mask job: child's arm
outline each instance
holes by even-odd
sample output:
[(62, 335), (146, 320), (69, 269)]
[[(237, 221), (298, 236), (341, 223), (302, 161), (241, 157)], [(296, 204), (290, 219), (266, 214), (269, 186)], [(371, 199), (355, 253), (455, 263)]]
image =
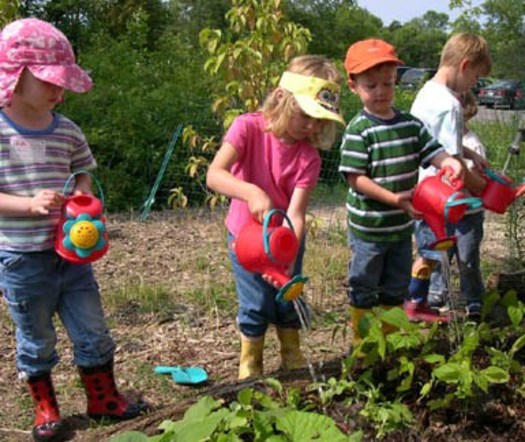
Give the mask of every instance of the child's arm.
[(289, 206), (287, 211), (287, 215), (291, 222), (298, 240), (300, 242), (305, 234), (306, 226), (306, 212), (312, 191), (312, 189), (302, 188), (295, 188), (291, 198)]
[(469, 159), (473, 161), (475, 168), (482, 172), (482, 171), (488, 167), (489, 167), (489, 164), (487, 160), (482, 156), (478, 154), (478, 153), (466, 146), (463, 146), (463, 155), (465, 159)]
[(39, 191), (32, 197), (17, 196), (4, 193), (0, 193), (0, 214), (4, 216), (33, 216), (48, 215), (51, 209), (60, 209), (64, 201), (64, 196), (53, 190), (44, 189)]
[(273, 206), (272, 202), (268, 195), (260, 188), (254, 184), (243, 181), (233, 176), (230, 171), (238, 156), (237, 151), (234, 146), (227, 142), (224, 142), (215, 156), (208, 170), (206, 183), (209, 188), (230, 198), (235, 198), (246, 202), (251, 213), (258, 221), (262, 223), (265, 215)]
[(92, 181), (91, 177), (87, 174), (83, 173), (85, 174), (80, 174), (75, 176), (75, 184), (74, 193), (77, 194), (81, 193), (86, 194), (91, 194), (92, 192)]
[(346, 173), (347, 181), (354, 189), (368, 197), (389, 205), (403, 209), (413, 218), (419, 218), (423, 215), (413, 207), (411, 203), (412, 191), (394, 193), (377, 184), (367, 176), (363, 174), (351, 173)]

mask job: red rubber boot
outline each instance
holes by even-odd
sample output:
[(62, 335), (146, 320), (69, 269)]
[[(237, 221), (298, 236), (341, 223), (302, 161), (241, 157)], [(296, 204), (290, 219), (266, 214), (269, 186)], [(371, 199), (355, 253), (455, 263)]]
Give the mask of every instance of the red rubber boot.
[(60, 417), (59, 409), (50, 373), (46, 373), (38, 376), (30, 377), (27, 382), (28, 387), (35, 404), (35, 416), (34, 425), (32, 431), (33, 439), (38, 442), (58, 440), (63, 429), (63, 423)]
[(113, 364), (112, 361), (102, 366), (85, 368), (79, 367), (80, 375), (85, 388), (88, 401), (87, 414), (92, 418), (98, 420), (105, 418), (124, 420), (132, 419), (142, 414), (149, 409), (149, 405), (142, 401), (135, 403), (131, 403), (122, 395), (118, 391), (115, 382), (113, 370)]

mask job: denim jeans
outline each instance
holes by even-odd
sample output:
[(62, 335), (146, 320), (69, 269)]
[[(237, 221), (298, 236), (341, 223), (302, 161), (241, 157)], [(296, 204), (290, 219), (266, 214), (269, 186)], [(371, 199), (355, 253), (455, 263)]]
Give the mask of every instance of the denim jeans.
[[(465, 216), (455, 225), (447, 225), (447, 234), (456, 236), (457, 240), (455, 246), (449, 249), (447, 253), (450, 260), (455, 256), (458, 263), (461, 293), (467, 304), (480, 303), (485, 290), (480, 268), (480, 248), (484, 233), (483, 227), (484, 212)], [(430, 236), (428, 232), (430, 230), (427, 224), (419, 220), (416, 226), (416, 238), (418, 245), (418, 251), (422, 257), (435, 260), (441, 262), (443, 258), (442, 252), (424, 249), (428, 246)], [(443, 297), (447, 289), (440, 264), (432, 274), (429, 293), (432, 298)]]
[[(260, 274), (247, 271), (241, 265), (232, 249), (232, 242), (236, 238), (229, 232), (227, 242), (234, 275), (239, 306), (237, 321), (241, 333), (248, 337), (260, 337), (264, 335), (270, 323), (283, 328), (300, 328), (301, 325), (293, 303), (276, 301), (277, 289), (265, 282)], [(304, 240), (300, 247), (295, 264), (293, 275), (301, 274), (305, 246)], [(297, 300), (303, 307), (308, 315), (308, 310), (302, 295)]]
[(16, 359), (18, 371), (29, 376), (35, 376), (51, 370), (58, 362), (59, 358), (56, 350), (57, 336), (53, 321), (55, 312), (63, 324), (73, 344), (74, 363), (79, 366), (86, 367), (101, 365), (109, 361), (113, 356), (115, 345), (109, 333), (105, 320), (98, 287), (90, 264), (77, 265), (65, 262), (53, 250), (43, 252), (25, 253), (0, 251), (0, 287), (7, 302), (9, 313), (16, 327), (17, 354)]
[(412, 247), (411, 240), (388, 242), (373, 242), (360, 239), (350, 230), (349, 235), (349, 244), (352, 250), (352, 257), (349, 263), (348, 275), (349, 283), (349, 300), (351, 305), (360, 308), (370, 308), (380, 304), (393, 306), (402, 304), (408, 294), (408, 288), (410, 280), (412, 257)]

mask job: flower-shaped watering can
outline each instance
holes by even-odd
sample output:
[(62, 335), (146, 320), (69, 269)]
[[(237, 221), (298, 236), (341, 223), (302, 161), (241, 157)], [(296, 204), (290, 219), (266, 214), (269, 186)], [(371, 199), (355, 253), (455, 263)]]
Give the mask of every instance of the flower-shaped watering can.
[(443, 174), (452, 172), (450, 168), (441, 168), (436, 175), (425, 177), (416, 187), (412, 199), (412, 206), (423, 213), (423, 218), (436, 236), (436, 240), (430, 247), (436, 250), (447, 250), (455, 244), (456, 240), (456, 236), (447, 236), (446, 229), (447, 223), (457, 224), (463, 217), (467, 209), (481, 207), (481, 199), (476, 197), (467, 197), (461, 190), (464, 185), (463, 181), (459, 179), (452, 179), (448, 178)]
[(485, 176), (487, 183), (481, 195), (484, 208), (502, 215), (516, 198), (517, 194), (525, 187), (525, 184), (515, 187), (511, 179), (507, 176), (503, 174), (500, 174), (491, 169), (485, 169)]
[(65, 183), (62, 194), (66, 195), (71, 182), (76, 175), (83, 173), (90, 175), (98, 187), (100, 199), (90, 194), (72, 195), (67, 196), (63, 205), (55, 239), (55, 251), (66, 260), (78, 264), (90, 263), (99, 259), (107, 252), (109, 245), (103, 212), (104, 208), (104, 199), (101, 186), (97, 179), (86, 171), (79, 171), (72, 174)]
[[(251, 272), (270, 275), (281, 287), (276, 297), (279, 302), (283, 302), (295, 300), (301, 295), (304, 285), (308, 278), (302, 275), (297, 275), (292, 278), (287, 274), (287, 270), (296, 258), (299, 248), (299, 244), (291, 222), (285, 212), (279, 209), (272, 209), (266, 214), (262, 225), (255, 220), (245, 226), (239, 233), (233, 245), (234, 251), (240, 264), (247, 270)], [(274, 214), (280, 214), (287, 222), (290, 228), (283, 226), (269, 226)]]

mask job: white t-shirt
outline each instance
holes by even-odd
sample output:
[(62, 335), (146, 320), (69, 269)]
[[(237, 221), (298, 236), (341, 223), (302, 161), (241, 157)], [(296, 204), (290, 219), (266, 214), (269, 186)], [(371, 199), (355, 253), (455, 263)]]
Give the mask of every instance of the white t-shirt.
[[(462, 157), (463, 155), (462, 143), (463, 127), (463, 110), (461, 104), (456, 95), (453, 91), (444, 85), (433, 80), (426, 82), (417, 95), (412, 105), (411, 113), (423, 122), (433, 137), (436, 138), (449, 154)], [(427, 176), (436, 175), (437, 169), (432, 166), (425, 169), (420, 168), (419, 180)]]
[[(485, 147), (477, 135), (473, 131), (468, 130), (463, 136), (462, 142), (465, 147), (469, 148), (484, 158), (486, 158), (486, 149)], [(474, 169), (474, 164), (472, 160), (465, 159), (464, 161), (469, 169)]]

